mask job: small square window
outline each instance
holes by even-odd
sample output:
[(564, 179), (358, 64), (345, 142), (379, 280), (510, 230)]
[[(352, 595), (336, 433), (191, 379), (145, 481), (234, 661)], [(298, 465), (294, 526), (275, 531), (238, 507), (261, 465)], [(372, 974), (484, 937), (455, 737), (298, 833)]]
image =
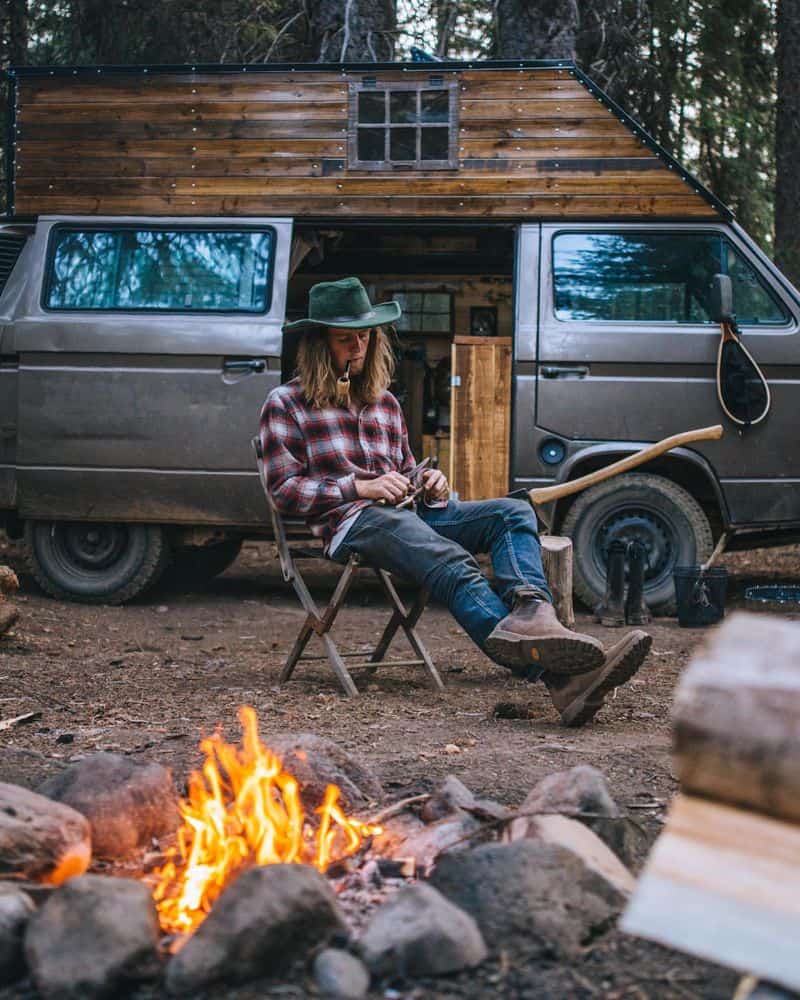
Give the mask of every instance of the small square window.
[(359, 123), (367, 124), (376, 123), (384, 123), (386, 119), (386, 104), (384, 91), (376, 92), (361, 92), (358, 96), (358, 117)]
[(417, 129), (403, 127), (401, 128), (393, 128), (390, 133), (390, 159), (393, 161), (415, 161), (417, 157), (416, 154), (416, 143)]
[(385, 159), (385, 132), (383, 129), (367, 128), (360, 128), (358, 131), (358, 159), (368, 161), (380, 161)]
[(421, 122), (426, 123), (447, 123), (449, 116), (449, 95), (447, 91), (441, 90), (421, 91)]
[(446, 161), (449, 156), (449, 130), (445, 128), (432, 127), (421, 129), (421, 160), (427, 160)]
[(415, 123), (417, 120), (417, 94), (413, 91), (399, 91), (390, 94), (390, 119), (392, 123), (398, 123), (402, 124)]

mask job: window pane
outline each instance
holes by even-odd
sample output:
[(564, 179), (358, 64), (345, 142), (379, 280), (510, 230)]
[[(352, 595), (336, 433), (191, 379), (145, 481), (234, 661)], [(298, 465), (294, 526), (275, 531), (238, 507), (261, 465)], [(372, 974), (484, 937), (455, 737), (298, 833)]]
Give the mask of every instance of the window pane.
[(450, 311), (451, 295), (448, 293), (424, 293), (424, 310), (426, 314), (440, 313), (445, 314), (449, 317)]
[(447, 160), (449, 157), (449, 130), (446, 128), (423, 128), (421, 131), (422, 139), (421, 137), (422, 160)]
[(393, 161), (411, 161), (416, 160), (416, 141), (417, 129), (412, 127), (391, 128), (390, 137), (390, 159)]
[(449, 120), (449, 92), (445, 90), (421, 91), (421, 122), (440, 122), (447, 123)]
[(366, 161), (385, 161), (385, 130), (382, 128), (378, 129), (372, 128), (358, 128), (358, 159)]
[(726, 243), (727, 271), (732, 281), (734, 314), (739, 324), (784, 323), (789, 319), (780, 305), (773, 300), (750, 265), (730, 245)]
[(83, 231), (56, 229), (47, 304), (50, 308), (143, 310), (260, 312), (266, 308), (267, 289), (272, 248), (272, 235), (264, 232), (139, 230)]
[(554, 279), (556, 315), (561, 319), (616, 321), (712, 323), (708, 308), (712, 276), (723, 270), (722, 255), (724, 240), (714, 233), (675, 233), (650, 234), (575, 233), (558, 235), (554, 241)]
[(417, 119), (417, 110), (416, 106), (417, 98), (417, 93), (414, 91), (399, 91), (390, 93), (390, 119), (392, 123), (414, 123)]
[(379, 92), (359, 92), (358, 97), (358, 124), (381, 123), (385, 122), (385, 92), (381, 91)]

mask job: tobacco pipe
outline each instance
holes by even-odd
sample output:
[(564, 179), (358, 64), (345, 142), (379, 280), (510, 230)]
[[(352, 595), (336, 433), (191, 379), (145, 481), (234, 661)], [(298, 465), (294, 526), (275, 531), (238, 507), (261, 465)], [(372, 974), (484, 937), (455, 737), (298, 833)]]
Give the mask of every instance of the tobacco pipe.
[(535, 505), (545, 504), (566, 497), (632, 469), (653, 459), (674, 448), (700, 441), (721, 439), (724, 428), (719, 424), (673, 435), (651, 445), (608, 466), (573, 480), (551, 486), (531, 489), (528, 493), (531, 502)]

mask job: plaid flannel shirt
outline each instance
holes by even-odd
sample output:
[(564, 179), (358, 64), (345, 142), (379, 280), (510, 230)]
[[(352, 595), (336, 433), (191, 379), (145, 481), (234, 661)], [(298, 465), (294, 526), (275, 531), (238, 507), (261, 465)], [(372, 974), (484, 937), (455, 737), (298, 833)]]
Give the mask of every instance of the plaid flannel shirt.
[(261, 414), (260, 433), (269, 490), (279, 511), (286, 515), (304, 517), (313, 534), (323, 539), (327, 549), (337, 528), (345, 518), (373, 502), (358, 498), (355, 485), (356, 479), (371, 479), (392, 471), (408, 474), (416, 464), (410, 449), (403, 414), (397, 399), (386, 390), (377, 402), (363, 406), (357, 414), (345, 406), (335, 405), (322, 409), (311, 407), (296, 378), (270, 392)]

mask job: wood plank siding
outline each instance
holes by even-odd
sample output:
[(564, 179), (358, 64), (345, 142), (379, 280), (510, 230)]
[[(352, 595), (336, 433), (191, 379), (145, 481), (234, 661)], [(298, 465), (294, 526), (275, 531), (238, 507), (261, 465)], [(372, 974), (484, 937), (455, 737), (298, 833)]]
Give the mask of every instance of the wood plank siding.
[[(284, 71), (250, 69), (246, 72), (107, 72), (52, 75), (21, 72), (15, 86), (14, 211), (22, 216), (47, 213), (236, 216), (481, 218), (720, 218), (718, 209), (628, 121), (614, 113), (571, 68), (484, 68), (444, 69), (416, 64), (412, 68)], [(456, 167), (428, 169), (384, 165), (382, 170), (348, 168), (353, 92), (368, 75), (379, 83), (427, 83), (433, 73), (456, 88)]]

